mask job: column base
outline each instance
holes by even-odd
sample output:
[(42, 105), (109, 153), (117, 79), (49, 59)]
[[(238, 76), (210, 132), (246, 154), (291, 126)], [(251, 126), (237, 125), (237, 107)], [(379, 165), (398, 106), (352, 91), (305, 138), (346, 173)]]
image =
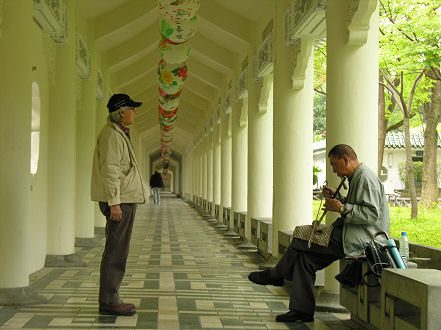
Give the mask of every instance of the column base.
[(28, 305), (43, 304), (47, 302), (47, 298), (44, 297), (37, 294), (29, 287), (11, 288), (0, 288), (0, 305), (9, 306), (19, 306)]
[(216, 229), (221, 230), (227, 230), (228, 228), (228, 227), (221, 223), (219, 223), (213, 227)]
[(75, 247), (99, 247), (103, 246), (103, 243), (101, 242), (101, 238), (96, 237), (86, 238), (82, 238), (76, 237), (75, 240)]
[(276, 257), (275, 257), (271, 255), (265, 262), (259, 265), (259, 268), (263, 270), (265, 270), (273, 268), (276, 266), (280, 258)]
[(224, 237), (229, 238), (240, 238), (240, 235), (231, 229), (229, 229), (225, 234), (224, 232)]
[(72, 254), (68, 255), (46, 255), (45, 266), (46, 267), (83, 267), (87, 265), (86, 263), (82, 262), (79, 256), (75, 254)]
[(318, 293), (317, 297), (316, 298), (316, 306), (315, 310), (317, 311), (326, 312), (333, 312), (337, 313), (348, 312), (348, 310), (339, 303), (339, 293), (329, 292), (325, 291), (322, 287)]
[(244, 239), (243, 243), (238, 245), (236, 245), (236, 247), (243, 251), (250, 252), (257, 252), (257, 247), (253, 244), (247, 239)]
[(105, 227), (94, 227), (94, 233), (95, 235), (100, 234), (105, 234)]
[(212, 224), (217, 223), (218, 223), (218, 220), (214, 218), (211, 217), (206, 220), (207, 222)]

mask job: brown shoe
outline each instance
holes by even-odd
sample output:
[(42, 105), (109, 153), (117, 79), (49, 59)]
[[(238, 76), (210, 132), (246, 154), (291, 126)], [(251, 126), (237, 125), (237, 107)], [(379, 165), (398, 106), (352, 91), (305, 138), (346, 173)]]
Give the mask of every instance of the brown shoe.
[(135, 314), (136, 312), (136, 308), (131, 304), (127, 304), (120, 302), (121, 303), (113, 304), (106, 304), (100, 303), (99, 309), (99, 313), (103, 315), (113, 315), (130, 316)]
[(128, 307), (136, 309), (134, 308), (136, 308), (134, 304), (130, 303), (126, 303), (121, 300), (120, 303)]

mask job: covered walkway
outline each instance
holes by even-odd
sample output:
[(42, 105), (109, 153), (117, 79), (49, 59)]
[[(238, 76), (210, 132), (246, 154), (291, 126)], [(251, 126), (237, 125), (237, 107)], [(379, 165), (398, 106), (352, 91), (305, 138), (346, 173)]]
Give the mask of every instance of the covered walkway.
[(288, 296), (284, 289), (270, 286), (264, 287), (253, 284), (247, 280), (248, 273), (257, 269), (261, 259), (255, 254), (241, 252), (236, 246), (237, 242), (224, 238), (221, 232), (205, 221), (198, 212), (183, 201), (170, 194), (163, 194), (160, 206), (156, 206), (152, 203), (140, 207), (137, 213), (126, 274), (121, 291), (121, 297), (137, 306), (138, 313), (130, 317), (100, 316), (97, 310), (97, 302), (99, 275), (99, 264), (104, 242), (104, 234), (98, 234), (101, 246), (76, 248), (76, 252), (88, 266), (67, 268), (43, 268), (31, 276), (31, 287), (39, 294), (49, 299), (46, 304), (20, 307), (0, 306), (0, 328), (12, 329), (17, 328), (50, 329), (83, 328), (192, 329), (351, 329), (356, 327), (347, 314), (317, 312), (315, 323), (280, 324), (274, 321), (276, 315), (287, 311)]

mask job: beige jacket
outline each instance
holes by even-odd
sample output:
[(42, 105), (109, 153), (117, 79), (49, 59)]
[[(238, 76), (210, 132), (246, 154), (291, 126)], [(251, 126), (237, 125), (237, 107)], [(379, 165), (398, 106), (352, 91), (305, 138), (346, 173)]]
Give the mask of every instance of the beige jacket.
[(108, 123), (99, 134), (94, 154), (91, 181), (91, 200), (96, 201), (107, 202), (110, 206), (125, 203), (143, 203), (148, 200), (147, 190), (142, 178), (140, 172), (131, 143), (122, 130), (115, 123)]

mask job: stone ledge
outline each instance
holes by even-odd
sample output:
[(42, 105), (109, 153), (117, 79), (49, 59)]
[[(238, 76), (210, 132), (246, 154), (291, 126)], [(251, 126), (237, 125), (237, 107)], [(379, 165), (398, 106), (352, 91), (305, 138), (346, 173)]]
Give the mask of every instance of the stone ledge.
[(86, 263), (82, 262), (79, 256), (75, 254), (71, 254), (69, 255), (47, 255), (46, 258), (45, 263), (45, 267), (83, 267), (87, 265)]
[(11, 306), (19, 306), (28, 305), (43, 304), (47, 302), (46, 298), (37, 294), (29, 287), (20, 287), (18, 288), (0, 288), (0, 305)]
[(99, 237), (83, 238), (76, 237), (75, 240), (75, 247), (100, 247), (104, 246), (104, 245)]

